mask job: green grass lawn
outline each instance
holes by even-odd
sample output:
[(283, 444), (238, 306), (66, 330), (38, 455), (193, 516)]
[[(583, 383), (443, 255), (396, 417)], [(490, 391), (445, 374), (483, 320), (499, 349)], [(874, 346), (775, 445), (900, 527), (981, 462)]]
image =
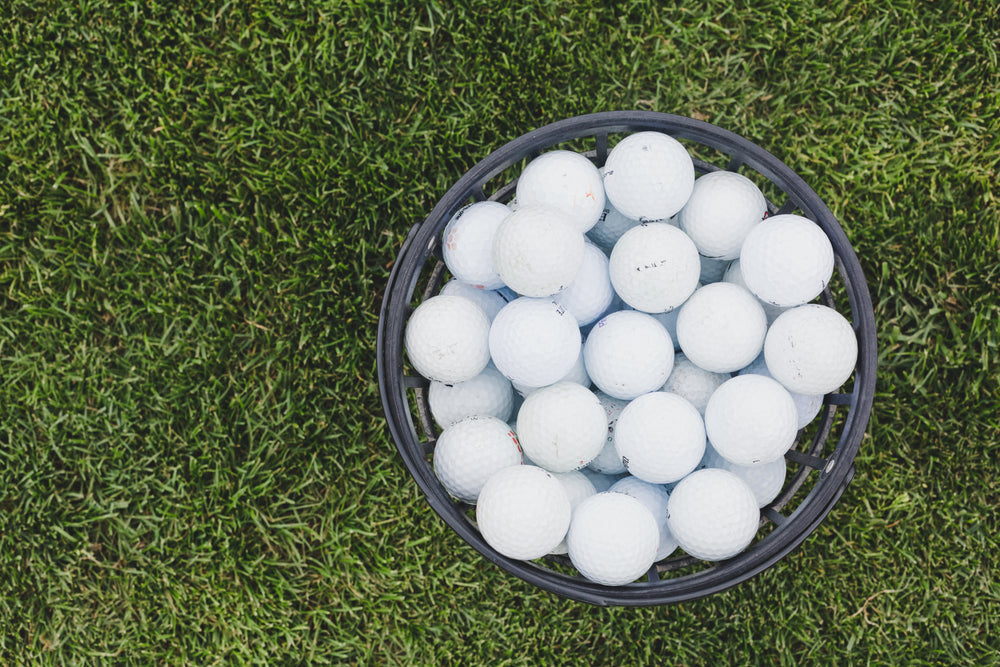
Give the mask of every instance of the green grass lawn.
[[(992, 664), (998, 662), (1000, 451), (1000, 210), (997, 186), (1000, 167), (1000, 11), (991, 2), (708, 2), (668, 10), (651, 1), (601, 5), (477, 3), (473, 6), (367, 2), (139, 3), (104, 0), (34, 3), (12, 0), (0, 22), (0, 664), (491, 664)], [(670, 607), (604, 610), (558, 598), (504, 574), (463, 543), (430, 509), (400, 460), (385, 426), (374, 369), (377, 315), (390, 266), (407, 232), (465, 170), (504, 143), (543, 124), (582, 113), (633, 107), (698, 117), (755, 140), (803, 176), (840, 218), (869, 279), (880, 338), (879, 385), (856, 477), (838, 506), (802, 547), (759, 577), (719, 595)]]

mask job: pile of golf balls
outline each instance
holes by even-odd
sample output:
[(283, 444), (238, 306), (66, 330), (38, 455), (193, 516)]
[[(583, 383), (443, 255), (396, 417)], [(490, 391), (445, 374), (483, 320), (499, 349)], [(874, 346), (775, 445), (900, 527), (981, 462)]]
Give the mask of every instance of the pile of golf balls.
[(835, 255), (826, 233), (812, 220), (793, 214), (769, 215), (766, 198), (750, 178), (719, 170), (696, 177), (694, 163), (682, 143), (664, 133), (639, 131), (618, 142), (601, 167), (578, 152), (548, 150), (526, 165), (509, 204), (486, 200), (468, 205), (453, 216), (442, 234), (443, 257), (451, 279), (442, 291), (418, 304), (407, 324), (404, 346), (412, 369), (429, 380), (430, 408), (441, 430), (432, 461), (441, 485), (458, 501), (476, 507), (476, 521), (485, 540), (502, 555), (523, 561), (564, 553), (584, 578), (610, 587), (632, 583), (678, 549), (699, 559), (717, 561), (734, 557), (752, 543), (760, 524), (760, 510), (777, 497), (786, 480), (785, 454), (821, 408), (824, 395), (837, 391), (850, 377), (857, 361), (857, 339), (850, 322), (834, 309), (815, 302), (831, 280)]

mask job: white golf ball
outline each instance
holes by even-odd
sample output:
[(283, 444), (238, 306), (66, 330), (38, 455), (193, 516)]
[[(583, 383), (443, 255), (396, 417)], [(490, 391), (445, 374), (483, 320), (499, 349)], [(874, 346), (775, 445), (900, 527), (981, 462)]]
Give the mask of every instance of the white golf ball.
[(466, 381), (449, 385), (435, 381), (431, 382), (428, 393), (428, 400), (433, 418), (443, 429), (467, 417), (475, 415), (491, 416), (506, 421), (511, 415), (513, 407), (513, 389), (510, 381), (489, 364), (480, 374)]
[(677, 339), (676, 328), (677, 319), (680, 312), (680, 308), (676, 308), (668, 312), (662, 313), (648, 313), (655, 319), (665, 328), (670, 336), (674, 346), (675, 352), (679, 351), (680, 347)]
[(588, 464), (588, 468), (599, 473), (613, 475), (626, 472), (626, 469), (614, 444), (614, 437), (618, 418), (629, 401), (612, 397), (602, 392), (598, 391), (595, 393), (605, 411), (607, 419), (607, 437), (600, 453)]
[(793, 399), (785, 388), (774, 379), (760, 375), (749, 374), (735, 377), (727, 381), (714, 392), (707, 404), (704, 421), (708, 438), (719, 454), (731, 462), (741, 465), (759, 465), (782, 457), (794, 443), (797, 432), (797, 413)]
[(498, 470), (522, 463), (521, 449), (514, 433), (504, 421), (490, 416), (470, 416), (444, 429), (438, 438), (434, 449), (433, 464), (434, 472), (450, 495), (474, 505), (484, 484)]
[[(743, 278), (741, 268), (740, 259), (731, 261), (721, 279), (726, 282), (738, 285), (749, 290)], [(758, 297), (758, 300), (764, 310), (767, 320), (769, 326), (787, 308), (776, 306), (761, 300)]]
[(644, 223), (625, 232), (613, 248), (609, 262), (610, 279), (616, 293), (628, 304), (638, 310), (653, 313), (670, 311), (679, 306), (694, 292), (698, 284), (701, 264), (697, 250), (689, 238), (679, 229), (665, 223)]
[(604, 251), (609, 253), (615, 244), (626, 231), (640, 224), (638, 220), (628, 218), (615, 208), (608, 202), (598, 222), (587, 232), (587, 236)]
[(522, 206), (502, 220), (495, 234), (492, 249), (493, 266), (504, 283), (521, 295), (535, 297), (550, 296), (564, 289), (573, 282), (583, 262), (585, 238), (568, 215), (555, 209), (537, 206)]
[(465, 298), (473, 302), (481, 308), (491, 323), (496, 315), (508, 302), (518, 297), (509, 298), (499, 290), (487, 290), (479, 289), (452, 277), (441, 289), (439, 295), (457, 296)]
[(674, 487), (668, 502), (668, 527), (682, 549), (690, 555), (703, 560), (718, 561), (730, 558), (742, 552), (753, 540), (759, 525), (760, 513), (754, 494), (744, 481), (729, 471), (713, 468), (694, 471)]
[[(789, 392), (792, 397), (796, 407), (798, 417), (797, 422), (797, 428), (801, 429), (808, 425), (819, 413), (822, 407), (824, 394), (812, 395), (803, 394), (796, 392)], [(763, 351), (752, 363), (738, 372), (739, 375), (752, 374), (763, 375), (769, 377), (773, 377), (767, 367)]]
[(517, 415), (517, 431), (521, 445), (525, 453), (535, 464), (552, 472), (566, 472), (586, 466), (601, 450), (605, 442), (607, 430), (606, 414), (597, 397), (589, 390), (575, 383), (559, 383), (540, 389), (526, 398)]
[(639, 132), (625, 137), (610, 152), (604, 166), (604, 186), (608, 200), (625, 216), (642, 221), (664, 220), (676, 214), (684, 206), (694, 188), (695, 174), (694, 166), (689, 154), (682, 144), (672, 137), (658, 132)]
[(664, 392), (653, 392), (638, 397), (628, 404), (619, 417), (615, 434), (615, 445), (627, 470), (634, 476), (642, 480), (656, 484), (676, 482), (694, 470), (702, 459), (706, 444), (706, 434), (705, 423), (696, 408), (687, 400), (675, 394)]
[(609, 492), (622, 493), (637, 499), (649, 509), (657, 523), (660, 533), (660, 539), (655, 561), (659, 561), (667, 557), (679, 546), (667, 527), (667, 507), (669, 495), (664, 486), (643, 481), (633, 476), (627, 476), (610, 487)]
[(836, 310), (820, 304), (807, 304), (788, 310), (777, 318), (769, 329), (764, 346), (766, 364), (773, 377), (790, 391), (813, 395), (831, 393), (840, 388), (853, 372), (857, 360), (858, 350), (857, 337), (849, 321)]
[(602, 178), (596, 166), (587, 158), (580, 154), (565, 150), (554, 150), (539, 155), (528, 164), (518, 179), (516, 187), (516, 200), (520, 206), (548, 206), (566, 213), (579, 231), (586, 232), (596, 224), (604, 211), (605, 196)]
[(584, 256), (580, 269), (572, 283), (567, 288), (552, 296), (553, 300), (567, 308), (575, 317), (579, 326), (584, 326), (598, 319), (610, 306), (615, 296), (610, 279), (608, 257), (595, 245), (588, 242), (585, 247)]
[(587, 498), (576, 508), (567, 538), (569, 556), (573, 564), (583, 576), (594, 582), (613, 586), (626, 584), (634, 581), (648, 571), (654, 561), (660, 538), (658, 526), (652, 514), (639, 500), (621, 493), (603, 492)]
[(415, 309), (406, 325), (405, 344), (407, 355), (415, 370), (426, 379), (447, 383), (463, 382), (474, 377), (483, 371), (490, 359), (489, 341), (490, 323), (480, 307), (463, 297), (437, 295), (424, 301)]
[(601, 391), (616, 398), (628, 400), (657, 389), (661, 387), (671, 372), (674, 354), (672, 341), (663, 326), (647, 314), (635, 311), (618, 311), (603, 318), (591, 329), (584, 347), (585, 365), (592, 381)]
[(496, 317), (488, 333), (488, 346), (493, 362), (501, 373), (513, 382), (534, 387), (543, 387), (558, 381), (569, 373), (576, 363), (581, 350), (581, 335), (575, 319), (565, 308), (548, 299), (536, 299), (521, 297), (506, 305)]
[(539, 558), (551, 552), (566, 536), (572, 511), (569, 499), (563, 486), (552, 474), (538, 467), (521, 465), (501, 469), (488, 479), (480, 492), (476, 509), (476, 521), (483, 537), (490, 546), (509, 558), (524, 560)]
[(576, 471), (585, 475), (592, 483), (598, 493), (606, 491), (616, 482), (627, 475), (626, 473), (616, 474), (607, 474), (601, 473), (587, 467)]
[[(591, 382), (585, 368), (583, 356), (583, 348), (581, 347), (577, 360), (569, 372), (556, 382), (571, 382), (582, 386), (589, 389)], [(513, 383), (513, 387), (521, 397), (526, 397), (543, 388), (519, 383)]]
[(749, 231), (763, 220), (767, 212), (766, 200), (760, 190), (751, 180), (735, 172), (717, 171), (702, 175), (696, 180), (690, 197), (678, 215), (680, 226), (690, 237), (704, 257), (722, 260), (731, 260), (738, 257), (744, 240)]
[[(572, 471), (561, 473), (553, 473), (554, 477), (561, 483), (569, 499), (572, 512), (584, 500), (596, 494), (597, 490), (594, 485), (586, 475), (579, 471)], [(566, 554), (568, 549), (565, 537), (550, 553), (554, 555)]]
[(492, 251), (494, 235), (500, 224), (511, 212), (504, 204), (492, 201), (480, 201), (462, 208), (451, 218), (443, 233), (443, 255), (446, 266), (455, 278), (478, 289), (493, 290), (503, 286), (503, 281), (494, 269), (492, 257)]
[(702, 460), (702, 468), (719, 468), (733, 473), (739, 477), (746, 483), (753, 493), (759, 508), (763, 508), (777, 497), (785, 483), (787, 472), (787, 466), (784, 458), (779, 458), (769, 463), (752, 466), (743, 466), (735, 464), (721, 457), (710, 443)]
[(742, 276), (749, 290), (765, 302), (781, 307), (789, 307), (807, 303), (820, 294), (830, 281), (834, 265), (834, 254), (830, 240), (816, 223), (800, 215), (784, 214), (770, 217), (753, 228), (747, 235), (740, 253)]
[(709, 399), (713, 392), (732, 376), (728, 373), (716, 373), (702, 369), (692, 362), (683, 354), (675, 354), (673, 370), (661, 390), (678, 395), (689, 401), (703, 417)]
[(752, 294), (745, 289), (729, 283), (716, 283), (700, 287), (682, 306), (677, 322), (677, 336), (680, 346), (686, 357), (696, 365), (711, 372), (724, 373), (736, 371), (751, 362), (761, 351), (767, 329), (766, 318), (762, 308)]

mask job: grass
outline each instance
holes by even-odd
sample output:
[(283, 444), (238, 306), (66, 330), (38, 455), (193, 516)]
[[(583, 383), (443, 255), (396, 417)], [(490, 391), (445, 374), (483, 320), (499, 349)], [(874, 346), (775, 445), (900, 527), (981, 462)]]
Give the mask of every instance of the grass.
[[(745, 663), (996, 664), (999, 597), (997, 552), (1000, 275), (998, 9), (986, 2), (708, 2), (671, 10), (643, 0), (614, 6), (555, 3), (236, 3), (14, 2), (0, 18), (0, 588), (0, 662), (7, 664), (660, 664)], [(598, 609), (553, 597), (505, 575), (465, 546), (431, 511), (395, 453), (379, 405), (374, 356), (378, 307), (393, 259), (407, 231), (466, 169), (504, 142), (549, 122), (585, 112), (625, 108), (654, 109), (702, 118), (753, 139), (789, 164), (824, 198), (847, 230), (869, 279), (880, 335), (880, 377), (875, 408), (853, 484), (828, 518), (800, 549), (746, 585), (706, 599), (655, 609)]]

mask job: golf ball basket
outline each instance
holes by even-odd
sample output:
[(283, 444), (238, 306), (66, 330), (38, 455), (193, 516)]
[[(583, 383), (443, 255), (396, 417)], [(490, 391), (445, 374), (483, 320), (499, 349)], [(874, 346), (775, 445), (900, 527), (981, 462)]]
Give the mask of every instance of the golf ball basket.
[[(726, 590), (762, 572), (800, 545), (827, 516), (855, 475), (854, 459), (865, 433), (874, 397), (877, 354), (873, 307), (861, 266), (843, 229), (817, 194), (790, 168), (762, 148), (740, 136), (705, 122), (670, 114), (642, 111), (612, 111), (573, 117), (536, 129), (500, 147), (465, 173), (442, 197), (425, 221), (411, 227), (392, 268), (381, 307), (377, 341), (377, 369), (382, 402), (391, 434), (405, 465), (435, 511), (475, 550), (508, 572), (536, 586), (565, 597), (597, 605), (654, 606), (695, 599)], [(567, 556), (550, 556), (530, 562), (506, 558), (490, 546), (476, 528), (473, 508), (450, 497), (434, 474), (431, 460), (438, 431), (428, 405), (428, 381), (411, 370), (405, 357), (404, 334), (407, 320), (419, 302), (438, 293), (447, 275), (441, 252), (441, 233), (456, 211), (471, 202), (489, 199), (505, 203), (514, 196), (517, 175), (526, 163), (546, 150), (578, 150), (601, 167), (615, 141), (639, 131), (659, 131), (680, 140), (692, 154), (697, 174), (723, 169), (740, 173), (755, 181), (767, 197), (769, 214), (797, 213), (816, 222), (830, 238), (835, 254), (835, 273), (819, 300), (846, 316), (858, 336), (858, 356), (853, 375), (838, 392), (826, 395), (819, 416), (801, 432), (785, 457), (788, 468), (785, 485), (776, 499), (761, 509), (761, 525), (749, 548), (727, 561), (710, 563), (677, 552), (652, 566), (642, 581), (621, 586), (595, 584), (576, 573)]]

